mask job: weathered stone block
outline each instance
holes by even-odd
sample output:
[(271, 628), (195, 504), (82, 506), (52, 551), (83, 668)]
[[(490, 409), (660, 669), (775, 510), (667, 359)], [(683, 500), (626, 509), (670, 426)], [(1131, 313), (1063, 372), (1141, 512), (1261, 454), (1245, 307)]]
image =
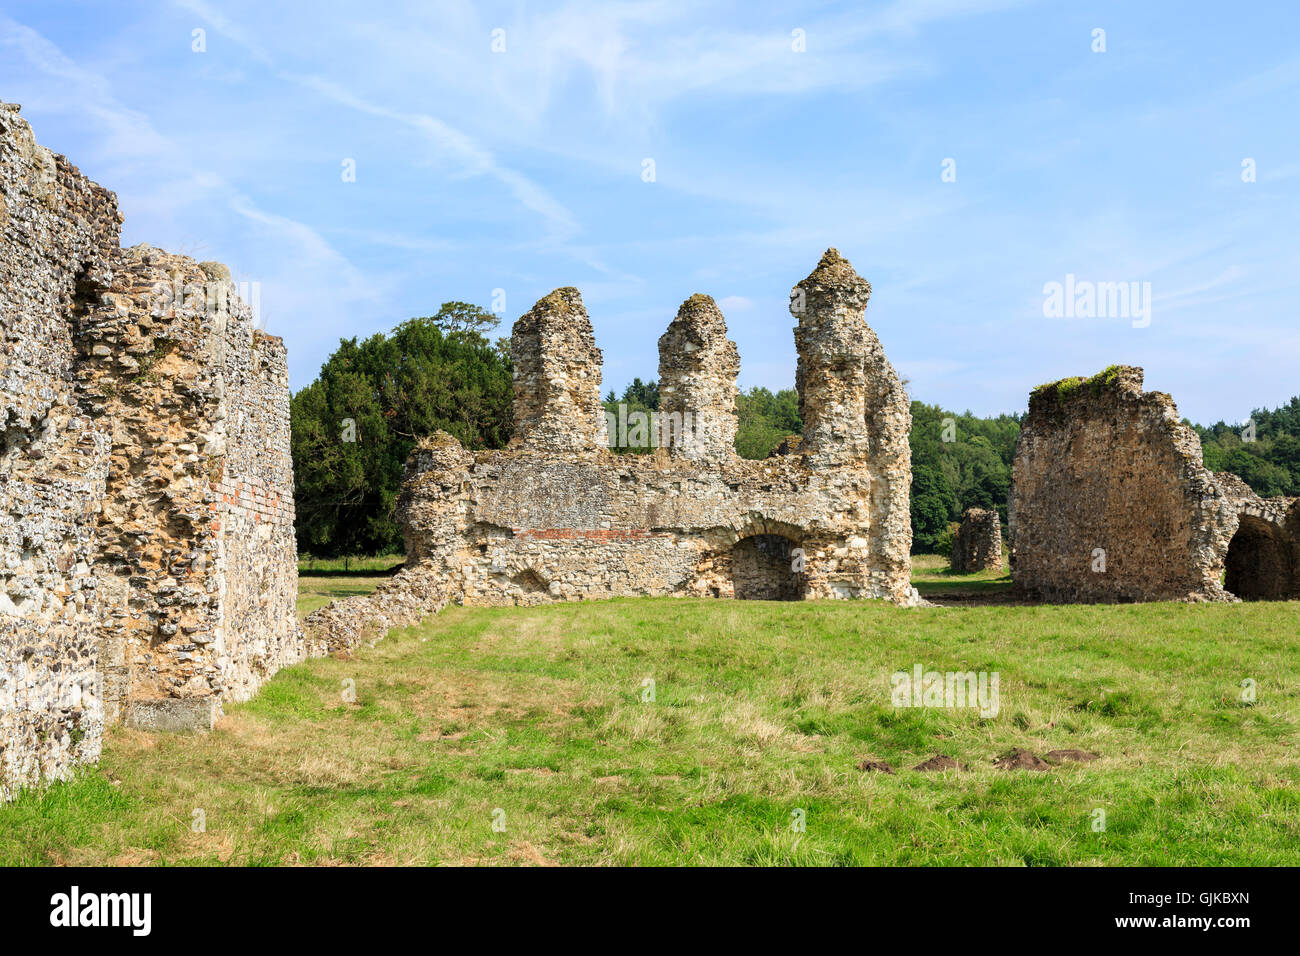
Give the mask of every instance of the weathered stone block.
[(125, 725), (140, 730), (159, 732), (208, 732), (213, 728), (221, 713), (220, 698), (213, 696), (192, 698), (178, 698), (174, 697), (132, 701), (127, 705)]

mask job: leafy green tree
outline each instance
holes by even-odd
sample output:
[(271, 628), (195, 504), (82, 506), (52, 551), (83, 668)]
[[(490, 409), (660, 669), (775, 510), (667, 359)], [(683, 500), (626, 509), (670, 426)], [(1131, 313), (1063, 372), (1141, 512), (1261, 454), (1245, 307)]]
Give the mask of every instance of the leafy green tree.
[(755, 387), (737, 394), (737, 433), (735, 441), (736, 452), (744, 459), (765, 459), (788, 435), (802, 435), (802, 422), (799, 415), (797, 393), (793, 388), (774, 392), (762, 387)]
[[(913, 549), (918, 553), (934, 550), (944, 544), (942, 529), (959, 518), (967, 507), (979, 507), (996, 510), (1005, 521), (1015, 443), (1019, 433), (1019, 418), (1008, 414), (984, 419), (967, 412), (960, 414), (915, 401), (911, 405), (913, 421), (910, 437), (913, 465)], [(946, 504), (948, 511), (941, 526), (937, 510), (940, 503)]]
[(475, 326), (447, 325), (448, 305), (461, 317), (468, 314), (463, 303), (448, 303), (438, 316), (410, 319), (389, 334), (343, 340), (323, 365), (318, 378), (291, 398), (291, 445), (295, 471), (298, 550), (322, 557), (397, 551), (402, 547), (401, 532), (393, 514), (406, 459), (418, 439), (441, 429), (472, 449), (503, 447), (510, 437), (512, 384), (509, 360)]
[(934, 551), (947, 528), (952, 515), (959, 510), (958, 501), (942, 470), (925, 463), (918, 465), (914, 463), (910, 504), (913, 533), (913, 549), (918, 553), (928, 553)]
[(367, 436), (369, 444), (387, 444), (387, 426), (370, 382), (365, 376), (347, 369), (348, 353), (355, 354), (355, 341), (341, 345), (339, 360), (329, 373), (298, 392), (291, 400), (291, 449), (295, 470), (296, 527), (299, 552), (329, 557), (375, 551), (375, 537), (382, 537), (383, 498), (373, 496), (369, 475), (368, 445), (354, 439), (359, 435)]
[[(659, 402), (658, 387), (656, 381), (644, 382), (638, 377), (625, 387), (621, 398), (611, 388), (603, 403), (608, 423), (612, 422), (609, 432), (610, 449), (616, 454), (647, 454), (655, 451), (654, 438), (652, 432), (653, 412), (657, 410)], [(620, 422), (626, 430), (626, 435), (619, 435)], [(639, 420), (642, 424), (642, 431), (638, 431), (637, 424)], [(632, 444), (641, 441), (645, 444)]]
[(1226, 453), (1223, 459), (1221, 470), (1235, 474), (1248, 484), (1260, 497), (1273, 497), (1288, 494), (1294, 483), (1290, 472), (1285, 468), (1249, 450), (1250, 445), (1242, 445)]
[(630, 405), (635, 404), (641, 407), (652, 410), (658, 410), (660, 401), (658, 385), (656, 381), (643, 382), (638, 376), (625, 389), (622, 400)]
[[(752, 459), (766, 458), (788, 435), (802, 433), (802, 424), (798, 414), (797, 393), (791, 388), (774, 393), (767, 388), (756, 387), (737, 394), (736, 411), (738, 423), (735, 447), (740, 457)], [(615, 423), (619, 422), (620, 406), (629, 423), (629, 441), (633, 438), (631, 423), (636, 412), (648, 416), (660, 407), (659, 387), (655, 380), (643, 381), (638, 377), (625, 387), (620, 397), (613, 388), (604, 397), (604, 408)], [(610, 437), (615, 453), (648, 453), (654, 450), (653, 446), (637, 447), (618, 447), (618, 435), (611, 433)]]
[(499, 316), (476, 305), (457, 301), (444, 303), (433, 317), (429, 318), (430, 323), (448, 335), (463, 333), (471, 333), (484, 336), (499, 323)]
[(1211, 471), (1227, 471), (1237, 474), (1260, 496), (1300, 495), (1300, 396), (1291, 398), (1288, 404), (1272, 410), (1254, 409), (1248, 423), (1230, 425), (1220, 421), (1209, 427), (1193, 425), (1202, 443), (1204, 463)]

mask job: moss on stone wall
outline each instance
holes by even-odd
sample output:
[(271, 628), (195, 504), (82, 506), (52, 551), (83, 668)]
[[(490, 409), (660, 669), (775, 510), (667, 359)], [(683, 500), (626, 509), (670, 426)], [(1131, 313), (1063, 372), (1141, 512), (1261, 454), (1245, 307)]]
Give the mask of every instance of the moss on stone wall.
[(1085, 391), (1094, 396), (1099, 395), (1106, 389), (1117, 385), (1125, 366), (1111, 365), (1091, 377), (1075, 376), (1037, 386), (1031, 392), (1031, 404), (1036, 401), (1054, 401), (1060, 405), (1077, 397)]

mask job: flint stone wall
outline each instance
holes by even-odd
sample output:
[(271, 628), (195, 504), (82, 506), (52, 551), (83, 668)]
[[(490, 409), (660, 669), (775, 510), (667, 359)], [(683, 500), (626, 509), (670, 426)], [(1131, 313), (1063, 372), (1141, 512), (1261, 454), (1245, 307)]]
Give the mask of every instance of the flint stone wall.
[(1229, 544), (1236, 532), (1244, 502), (1203, 466), (1199, 438), (1182, 420), (1168, 394), (1142, 391), (1143, 370), (1119, 365), (1089, 379), (1071, 379), (1035, 389), (1017, 442), (1008, 515), (1013, 580), (1020, 591), (1049, 602), (1119, 602), (1163, 600), (1218, 601), (1233, 599), (1221, 584)]
[(1218, 473), (1214, 476), (1238, 516), (1225, 557), (1225, 589), (1233, 595), (1245, 600), (1300, 600), (1300, 498), (1288, 497), (1261, 498), (1237, 476), (1229, 473)]
[(951, 568), (960, 573), (971, 573), (984, 570), (1001, 570), (1003, 566), (1001, 524), (997, 511), (969, 507), (963, 514), (963, 519), (955, 535), (951, 560)]
[(577, 289), (566, 287), (553, 291), (516, 322), (511, 342), (511, 354), (514, 371), (514, 433), (511, 446), (544, 449), (557, 453), (588, 452), (607, 446), (606, 422), (599, 394), (602, 358)]
[[(306, 650), (294, 616), (296, 585), (285, 363), (280, 341), (255, 333), (223, 267), (119, 245), (121, 218), (113, 195), (82, 176), (66, 159), (40, 147), (13, 104), (0, 104), (0, 415), (4, 429), (0, 460), (0, 800), (33, 783), (67, 777), (76, 764), (98, 759), (104, 723), (124, 718), (145, 727), (210, 727), (223, 699), (242, 699), (276, 668)], [(227, 293), (222, 307), (160, 296), (154, 281), (181, 275), (179, 287), (218, 288)]]
[(81, 176), (65, 159), (38, 145), (15, 105), (0, 103), (0, 321), (4, 337), (0, 353), (0, 523), (0, 801), (37, 780), (65, 778), (75, 764), (98, 759), (103, 723), (102, 706), (94, 693), (96, 660), (94, 534), (108, 471), (108, 441), (76, 403), (72, 320), (109, 281), (121, 223), (114, 195)]
[(737, 377), (741, 363), (736, 345), (726, 337), (725, 319), (711, 296), (695, 294), (685, 302), (659, 342), (659, 412), (668, 441), (662, 444), (671, 452), (687, 459), (721, 461), (735, 457)]
[(211, 728), (224, 700), (245, 700), (280, 666), (302, 659), (305, 650), (294, 612), (297, 580), (289, 432), (286, 356), (282, 341), (254, 329), (252, 311), (240, 300), (226, 268), (142, 246), (121, 251), (110, 288), (84, 319), (79, 338), (81, 403), (110, 437), (112, 452), (108, 491), (99, 527), (100, 659), (107, 719), (150, 728)]
[(910, 584), (909, 451), (910, 403), (863, 317), (868, 288), (839, 254), (831, 249), (792, 297), (801, 367), (801, 404), (810, 415), (802, 441), (786, 444), (792, 453), (754, 462), (741, 459), (733, 451), (737, 356), (715, 302), (703, 295), (688, 299), (660, 341), (661, 412), (689, 417), (694, 431), (648, 455), (613, 455), (601, 427), (599, 360), (589, 320), (576, 290), (561, 289), (540, 301), (514, 328), (516, 436), (507, 450), (471, 452), (443, 432), (422, 441), (408, 460), (399, 512), (406, 534), (407, 565), (378, 595), (325, 608), (308, 619), (309, 629), (332, 647), (345, 647), (452, 602), (481, 606), (651, 595), (792, 598), (883, 598), (906, 606), (920, 602)]

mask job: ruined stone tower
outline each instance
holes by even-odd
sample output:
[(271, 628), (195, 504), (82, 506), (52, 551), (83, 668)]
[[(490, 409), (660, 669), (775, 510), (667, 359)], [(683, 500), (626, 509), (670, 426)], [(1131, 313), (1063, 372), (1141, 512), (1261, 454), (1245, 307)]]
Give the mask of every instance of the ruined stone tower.
[(868, 359), (869, 347), (863, 315), (872, 289), (867, 281), (856, 274), (851, 265), (834, 248), (827, 250), (811, 274), (795, 286), (791, 293), (790, 311), (796, 319), (795, 342), (797, 353), (796, 387), (800, 397), (800, 416), (804, 424), (801, 451), (818, 461), (842, 461), (868, 454), (870, 446), (867, 421)]
[(799, 321), (794, 334), (798, 357), (796, 384), (804, 430), (799, 451), (816, 466), (862, 459), (870, 476), (869, 499), (871, 550), (892, 564), (905, 563), (910, 568), (911, 527), (910, 510), (911, 456), (909, 437), (911, 425), (910, 399), (873, 330), (865, 322), (864, 313), (872, 288), (834, 248), (828, 249), (811, 274), (792, 289), (790, 300), (791, 313)]

